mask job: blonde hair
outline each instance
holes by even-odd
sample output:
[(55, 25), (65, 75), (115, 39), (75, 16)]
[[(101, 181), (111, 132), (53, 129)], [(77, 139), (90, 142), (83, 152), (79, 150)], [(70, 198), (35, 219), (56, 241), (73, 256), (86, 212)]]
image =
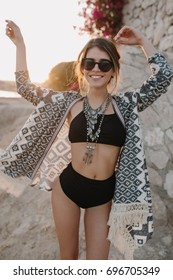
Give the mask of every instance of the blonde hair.
[(51, 69), (50, 74), (49, 72), (48, 80), (47, 82), (49, 87), (54, 90), (58, 90), (62, 91), (67, 90), (71, 87), (73, 86), (73, 84), (77, 83), (78, 79), (77, 75), (76, 77), (76, 72), (75, 70), (76, 66), (76, 62), (72, 61), (68, 61), (70, 62), (63, 62), (59, 63)]

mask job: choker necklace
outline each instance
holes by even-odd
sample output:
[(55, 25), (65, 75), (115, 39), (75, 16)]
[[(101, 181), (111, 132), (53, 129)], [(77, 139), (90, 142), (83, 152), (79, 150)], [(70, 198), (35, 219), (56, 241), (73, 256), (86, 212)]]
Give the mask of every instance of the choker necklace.
[[(86, 164), (90, 164), (92, 163), (93, 153), (95, 149), (97, 141), (98, 141), (100, 134), (101, 130), (101, 126), (104, 118), (105, 113), (110, 103), (110, 95), (108, 95), (108, 97), (106, 99), (98, 108), (94, 109), (90, 106), (89, 102), (87, 97), (84, 98), (83, 109), (87, 123), (86, 151), (84, 156), (83, 160), (85, 163)], [(100, 116), (101, 116), (100, 122), (99, 123), (98, 128), (95, 132), (95, 124), (97, 123), (99, 115)]]

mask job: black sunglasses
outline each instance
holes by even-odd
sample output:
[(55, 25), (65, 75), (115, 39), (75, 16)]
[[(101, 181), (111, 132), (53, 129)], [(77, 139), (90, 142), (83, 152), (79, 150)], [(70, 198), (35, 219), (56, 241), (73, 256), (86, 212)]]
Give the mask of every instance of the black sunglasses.
[(83, 58), (81, 64), (82, 68), (89, 71), (93, 69), (95, 66), (97, 64), (99, 68), (102, 72), (108, 72), (113, 66), (113, 65), (112, 61), (111, 61), (107, 59), (102, 59), (98, 62), (95, 62), (95, 60), (91, 58)]

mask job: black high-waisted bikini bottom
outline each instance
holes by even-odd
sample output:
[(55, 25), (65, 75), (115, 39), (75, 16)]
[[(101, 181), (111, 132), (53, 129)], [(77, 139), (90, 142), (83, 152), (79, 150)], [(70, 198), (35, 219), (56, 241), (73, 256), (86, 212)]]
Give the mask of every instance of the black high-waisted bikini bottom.
[(80, 207), (83, 208), (87, 208), (96, 206), (101, 205), (109, 201), (113, 198), (115, 186), (115, 173), (109, 178), (104, 180), (100, 180), (92, 179), (85, 177), (81, 175), (73, 169), (71, 162), (63, 171), (60, 176), (60, 181), (61, 187), (64, 192), (67, 196), (69, 198), (74, 202)]

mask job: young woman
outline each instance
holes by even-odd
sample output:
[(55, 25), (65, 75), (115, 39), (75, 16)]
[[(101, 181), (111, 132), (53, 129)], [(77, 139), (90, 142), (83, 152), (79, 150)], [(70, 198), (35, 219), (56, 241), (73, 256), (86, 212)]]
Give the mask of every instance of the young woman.
[[(81, 95), (76, 92), (56, 92), (35, 86), (30, 82), (27, 68), (25, 44), (20, 29), (14, 22), (7, 20), (6, 33), (16, 47), (16, 81), (18, 93), (37, 106), (35, 110), (21, 131), (1, 159), (4, 172), (12, 177), (27, 176), (33, 180), (42, 180), (42, 189), (52, 190), (52, 207), (59, 244), (61, 259), (78, 259), (79, 237), (79, 227), (81, 208), (85, 209), (84, 219), (86, 242), (86, 259), (108, 259), (110, 241), (124, 253), (126, 258), (131, 258), (133, 253), (134, 249), (144, 244), (151, 236), (153, 230), (152, 223), (151, 199), (145, 158), (143, 148), (138, 113), (151, 104), (162, 94), (166, 92), (173, 74), (163, 55), (156, 51), (150, 41), (134, 28), (125, 25), (118, 33), (112, 41), (105, 38), (99, 38), (91, 39), (79, 54), (77, 68), (81, 90)], [(140, 46), (151, 65), (152, 75), (139, 89), (119, 95), (112, 95), (110, 89), (112, 84), (117, 83), (119, 71), (119, 55), (116, 48), (115, 43), (129, 45)], [(58, 135), (66, 120), (69, 126), (70, 154), (66, 152), (65, 145), (56, 146), (57, 141), (61, 140)], [(54, 157), (52, 151), (59, 155), (51, 161), (49, 159)], [(52, 166), (56, 166), (53, 172)], [(44, 164), (47, 168), (42, 168)]]

